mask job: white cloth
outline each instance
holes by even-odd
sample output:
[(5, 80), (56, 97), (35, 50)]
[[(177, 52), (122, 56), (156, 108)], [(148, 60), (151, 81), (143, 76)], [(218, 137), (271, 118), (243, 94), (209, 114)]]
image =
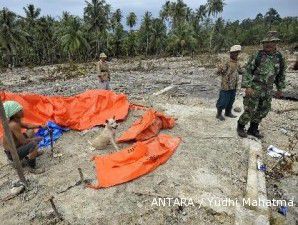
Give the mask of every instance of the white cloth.
[(271, 156), (272, 157), (277, 158), (281, 158), (283, 156), (290, 156), (291, 154), (283, 150), (279, 149), (272, 145), (270, 145), (267, 150), (267, 154)]

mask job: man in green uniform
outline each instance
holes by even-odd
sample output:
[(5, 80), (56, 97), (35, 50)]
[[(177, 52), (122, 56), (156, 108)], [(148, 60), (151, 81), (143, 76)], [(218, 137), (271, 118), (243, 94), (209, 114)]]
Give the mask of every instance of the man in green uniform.
[[(273, 92), (273, 86), (275, 83), (277, 90), (276, 97), (282, 97), (282, 91), (285, 87), (285, 62), (281, 53), (277, 49), (277, 43), (281, 40), (276, 36), (278, 36), (276, 31), (270, 31), (265, 39), (262, 39), (263, 49), (257, 52), (257, 54), (253, 55), (246, 66), (246, 70), (243, 76), (242, 88), (245, 88), (245, 96), (243, 101), (244, 107), (244, 112), (239, 119), (238, 122), (237, 132), (240, 137), (247, 137), (248, 134), (260, 138), (264, 137), (260, 133), (258, 129), (259, 124), (263, 118), (265, 118), (271, 108), (271, 103)], [(250, 121), (250, 126), (246, 134), (245, 125), (249, 123)]]

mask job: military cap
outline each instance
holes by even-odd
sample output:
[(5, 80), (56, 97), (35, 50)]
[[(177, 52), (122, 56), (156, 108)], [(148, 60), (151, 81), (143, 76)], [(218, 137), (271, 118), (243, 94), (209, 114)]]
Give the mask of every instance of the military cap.
[(263, 43), (268, 42), (277, 42), (281, 40), (278, 38), (278, 32), (276, 31), (269, 31), (266, 36), (261, 42)]

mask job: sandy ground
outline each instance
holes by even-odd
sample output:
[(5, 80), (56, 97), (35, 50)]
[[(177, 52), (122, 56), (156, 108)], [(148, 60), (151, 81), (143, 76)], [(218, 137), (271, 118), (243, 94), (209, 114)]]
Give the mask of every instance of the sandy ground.
[[(85, 188), (81, 185), (65, 190), (79, 180), (77, 168), (81, 167), (86, 178), (95, 180), (95, 175), (93, 165), (90, 159), (93, 154), (107, 154), (110, 149), (100, 152), (95, 152), (86, 147), (87, 141), (99, 130), (86, 132), (68, 131), (55, 145), (55, 150), (62, 153), (62, 157), (53, 159), (47, 153), (38, 159), (38, 164), (46, 169), (46, 173), (39, 175), (25, 174), (30, 183), (30, 190), (9, 201), (1, 202), (0, 218), (9, 224), (114, 224), (234, 224), (235, 208), (219, 206), (204, 200), (208, 198), (225, 199), (243, 198), (245, 192), (248, 152), (243, 149), (242, 142), (235, 132), (236, 119), (228, 119), (224, 122), (220, 122), (215, 119), (216, 110), (214, 106), (218, 92), (220, 80), (214, 75), (214, 69), (210, 68), (208, 56), (198, 58), (171, 58), (155, 60), (132, 61), (116, 60), (111, 62), (112, 72), (112, 87), (117, 92), (126, 93), (131, 101), (153, 107), (177, 118), (177, 125), (171, 130), (163, 130), (162, 132), (181, 137), (183, 141), (172, 157), (164, 164), (151, 173), (133, 181), (106, 189), (96, 190)], [(88, 64), (88, 74), (82, 77), (65, 80), (46, 81), (53, 66), (28, 69), (16, 69), (3, 74), (3, 82), (9, 91), (24, 91), (52, 95), (69, 95), (79, 93), (87, 89), (97, 88), (96, 76), (92, 64)], [(288, 140), (297, 130), (298, 114), (296, 110), (278, 114), (277, 111), (281, 109), (297, 108), (297, 102), (273, 100), (273, 110), (262, 124), (261, 128), (266, 137), (263, 142), (264, 152), (270, 143), (287, 151)], [(290, 199), (294, 197), (297, 205), (297, 163), (295, 163), (293, 173), (286, 174), (278, 179), (267, 177), (269, 199), (274, 198)], [(8, 163), (4, 154), (0, 154), (0, 197), (5, 196), (8, 192), (12, 181), (17, 180), (16, 173)], [(181, 199), (185, 198), (193, 200), (193, 205), (185, 206), (158, 206), (151, 204), (160, 197)], [(118, 136), (132, 124), (141, 114), (137, 111), (132, 111), (118, 129)], [(54, 216), (49, 203), (46, 198), (52, 194), (58, 209), (65, 221), (60, 223)], [(291, 207), (287, 217), (279, 218), (287, 224), (297, 224), (297, 207)], [(287, 91), (294, 93), (297, 88), (296, 73), (289, 73), (287, 78), (290, 84)], [(158, 97), (152, 97), (153, 93), (171, 84), (177, 85), (174, 89)], [(242, 106), (240, 94), (234, 106)], [(279, 217), (276, 207), (271, 209), (272, 213), (275, 217)], [(268, 166), (274, 164), (274, 160), (268, 158)], [(297, 146), (292, 152), (297, 154)]]

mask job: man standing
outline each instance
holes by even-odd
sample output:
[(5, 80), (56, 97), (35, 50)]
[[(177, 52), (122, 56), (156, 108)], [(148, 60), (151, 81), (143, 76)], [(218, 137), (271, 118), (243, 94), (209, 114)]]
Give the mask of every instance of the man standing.
[[(265, 39), (262, 40), (263, 50), (258, 51), (258, 53), (251, 57), (246, 67), (246, 71), (244, 74), (242, 84), (242, 88), (245, 88), (245, 96), (243, 102), (244, 108), (244, 112), (239, 119), (238, 122), (237, 132), (240, 137), (247, 137), (248, 134), (259, 138), (263, 138), (258, 129), (259, 124), (263, 118), (265, 118), (271, 108), (271, 103), (273, 92), (273, 86), (275, 83), (277, 90), (276, 96), (279, 98), (283, 96), (281, 90), (285, 88), (285, 62), (281, 53), (277, 49), (277, 44), (280, 40), (276, 31), (270, 31)], [(250, 121), (250, 126), (246, 134), (245, 130), (245, 125), (249, 123)]]
[(216, 105), (217, 109), (217, 113), (216, 118), (222, 121), (226, 119), (222, 116), (222, 110), (225, 109), (225, 116), (232, 118), (236, 118), (236, 116), (232, 114), (232, 110), (233, 104), (235, 100), (236, 93), (238, 81), (238, 73), (242, 73), (241, 69), (238, 63), (238, 56), (241, 51), (241, 46), (239, 45), (235, 45), (231, 47), (230, 52), (230, 60), (223, 65), (220, 65), (218, 69), (217, 74), (222, 76), (221, 88), (219, 96), (219, 98)]
[(97, 71), (99, 75), (98, 76), (99, 79), (101, 84), (101, 88), (106, 90), (110, 90), (110, 86), (109, 84), (110, 80), (110, 76), (109, 67), (106, 61), (106, 59), (107, 57), (105, 53), (101, 53), (100, 55), (100, 59), (98, 63), (97, 64)]

